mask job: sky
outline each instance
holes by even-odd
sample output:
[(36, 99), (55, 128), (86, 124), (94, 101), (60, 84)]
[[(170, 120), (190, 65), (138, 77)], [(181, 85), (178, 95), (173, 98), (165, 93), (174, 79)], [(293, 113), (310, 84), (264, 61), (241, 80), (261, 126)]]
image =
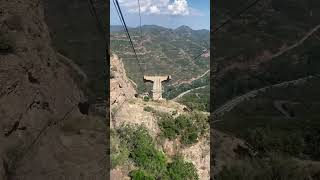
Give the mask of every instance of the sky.
[[(139, 0), (140, 2), (141, 21), (142, 25), (156, 25), (171, 28), (176, 28), (182, 25), (186, 25), (195, 30), (202, 29), (210, 29), (210, 0)], [(127, 26), (132, 27), (136, 27), (140, 25), (139, 10), (138, 0), (118, 0), (121, 9)], [(122, 25), (114, 5), (112, 1), (110, 1), (110, 25)]]

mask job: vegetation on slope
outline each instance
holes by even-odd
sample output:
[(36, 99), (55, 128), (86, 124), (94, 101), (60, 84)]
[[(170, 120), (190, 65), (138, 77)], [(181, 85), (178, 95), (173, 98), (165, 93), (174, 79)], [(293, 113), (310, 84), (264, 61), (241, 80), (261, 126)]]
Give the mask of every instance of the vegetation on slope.
[(190, 108), (196, 110), (209, 112), (210, 111), (209, 107), (210, 103), (210, 84), (209, 73), (208, 73), (204, 76), (194, 81), (190, 84), (185, 83), (175, 86), (168, 86), (165, 90), (163, 94), (164, 98), (168, 99), (172, 99), (176, 97), (180, 94), (191, 89), (194, 89), (200, 87), (205, 86), (207, 86), (201, 89), (195, 90), (194, 90), (185, 95), (178, 99), (178, 102), (185, 105)]
[[(189, 180), (199, 179), (195, 168), (192, 163), (186, 162), (180, 157), (175, 159), (171, 162), (168, 161), (168, 157), (161, 151), (156, 149), (156, 145), (152, 138), (149, 134), (146, 128), (142, 125), (125, 125), (118, 129), (117, 132), (112, 133), (112, 139), (118, 139), (118, 142), (112, 141), (110, 143), (117, 143), (119, 149), (113, 148), (111, 150), (111, 157), (112, 167), (116, 167), (117, 165), (121, 165), (126, 162), (130, 161), (134, 162), (136, 169), (130, 171), (129, 176), (134, 180), (140, 180), (145, 179), (149, 180), (161, 178), (161, 179), (174, 180), (191, 179)], [(112, 148), (116, 145), (112, 144)]]
[(195, 90), (183, 96), (179, 99), (178, 98), (178, 102), (185, 105), (191, 109), (201, 111), (209, 112), (210, 110), (210, 86), (207, 86), (202, 89)]
[(209, 126), (208, 122), (208, 118), (203, 114), (198, 112), (193, 112), (192, 114), (188, 115), (180, 115), (176, 117), (170, 116), (172, 115), (166, 114), (158, 115), (159, 118), (158, 123), (162, 133), (162, 136), (171, 140), (178, 138), (179, 138), (181, 143), (184, 145), (190, 145), (196, 143), (203, 134), (208, 131)]

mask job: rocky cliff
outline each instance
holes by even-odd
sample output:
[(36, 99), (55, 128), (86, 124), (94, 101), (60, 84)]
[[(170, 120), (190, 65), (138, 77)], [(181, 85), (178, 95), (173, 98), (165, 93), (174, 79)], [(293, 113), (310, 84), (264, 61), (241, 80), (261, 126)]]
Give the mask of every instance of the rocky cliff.
[(132, 98), (133, 98), (136, 93), (136, 91), (133, 86), (134, 85), (128, 78), (122, 61), (117, 55), (113, 54), (113, 55), (110, 59), (110, 77), (111, 75), (110, 84), (110, 95), (111, 121), (111, 127), (114, 127), (115, 123), (113, 116), (115, 116), (118, 110), (122, 107), (125, 102), (126, 101)]
[(25, 1), (13, 0), (7, 1), (1, 0), (0, 7), (0, 35), (7, 38), (1, 38), (0, 65), (0, 126), (1, 130), (0, 141), (0, 179), (55, 179), (77, 179), (94, 175), (98, 179), (103, 178), (104, 162), (104, 152), (105, 144), (103, 134), (104, 124), (101, 119), (85, 116), (80, 113), (78, 107), (80, 100), (81, 93), (71, 76), (67, 67), (57, 59), (56, 53), (51, 46), (51, 41), (44, 18), (43, 8), (40, 0), (33, 0)]

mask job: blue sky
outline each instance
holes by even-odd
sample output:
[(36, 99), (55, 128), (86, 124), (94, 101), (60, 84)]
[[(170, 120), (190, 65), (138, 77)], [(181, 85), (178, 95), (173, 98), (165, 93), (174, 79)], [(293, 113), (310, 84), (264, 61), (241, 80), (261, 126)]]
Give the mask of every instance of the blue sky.
[[(194, 29), (210, 29), (210, 0), (140, 0), (140, 6), (142, 22), (142, 25), (157, 25), (172, 28), (176, 28), (182, 25), (186, 25)], [(118, 0), (126, 22), (127, 26), (131, 27), (135, 27), (139, 26), (139, 11), (138, 0)], [(110, 1), (110, 25), (121, 25), (120, 21), (113, 3), (114, 2)]]

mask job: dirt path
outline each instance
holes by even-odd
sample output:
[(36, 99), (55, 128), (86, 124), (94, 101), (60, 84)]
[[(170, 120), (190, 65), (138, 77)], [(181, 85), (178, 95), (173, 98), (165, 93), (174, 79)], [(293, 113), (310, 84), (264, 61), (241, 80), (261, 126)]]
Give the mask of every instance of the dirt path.
[(320, 29), (320, 24), (313, 28), (308, 32), (299, 40), (295, 43), (287, 47), (282, 48), (281, 50), (274, 54), (271, 54), (265, 58), (265, 59), (261, 61), (257, 61), (257, 62), (252, 64), (251, 66), (255, 68), (257, 68), (259, 64), (261, 64), (263, 62), (267, 62), (282, 55), (287, 52), (301, 45), (302, 44), (311, 36), (318, 30)]
[(286, 48), (285, 48), (277, 53), (271, 56), (271, 59), (275, 58), (279, 56), (280, 56), (286, 52), (291, 50), (299, 46), (300, 45), (312, 35), (320, 28), (320, 24), (318, 25), (312, 29), (307, 33), (303, 36), (303, 38), (298, 41), (294, 44)]
[(197, 80), (203, 77), (208, 73), (210, 72), (210, 69), (208, 70), (202, 74), (196, 77), (190, 79), (186, 81), (183, 81), (179, 82), (179, 81), (172, 84), (172, 86), (178, 86), (182, 84), (192, 84), (192, 82)]

